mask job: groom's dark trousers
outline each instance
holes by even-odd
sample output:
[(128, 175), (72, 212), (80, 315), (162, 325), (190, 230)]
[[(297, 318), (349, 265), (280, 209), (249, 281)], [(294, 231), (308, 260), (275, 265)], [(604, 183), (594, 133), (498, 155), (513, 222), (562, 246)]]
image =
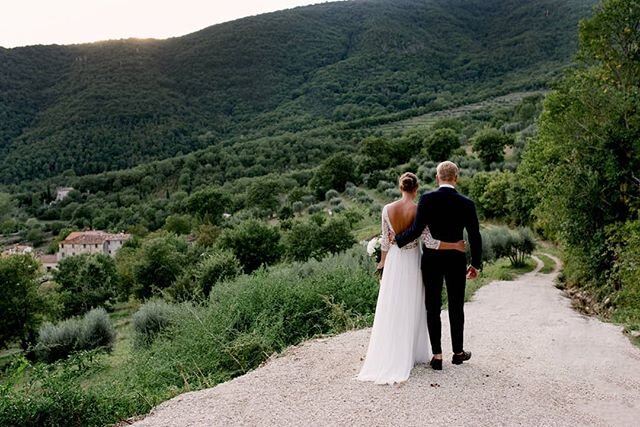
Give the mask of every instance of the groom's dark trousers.
[(442, 354), (441, 341), (441, 310), (443, 279), (446, 284), (452, 347), (454, 354), (463, 352), (464, 322), (464, 301), (466, 282), (466, 254), (455, 251), (440, 251), (423, 248), (424, 252), (421, 265), (423, 281), (425, 288), (425, 302), (427, 313), (427, 321), (432, 350), (434, 354)]
[[(463, 352), (464, 320), (464, 298), (466, 283), (466, 255), (458, 251), (432, 250), (423, 247), (421, 266), (424, 285), (429, 334), (433, 353), (438, 354), (442, 352), (441, 343), (441, 322), (440, 317), (443, 280), (446, 284), (453, 353)], [(455, 242), (463, 240), (464, 230), (467, 231), (471, 255), (471, 265), (478, 269), (481, 267), (482, 245), (475, 205), (471, 200), (460, 194), (453, 188), (441, 187), (441, 188), (421, 196), (413, 225), (406, 231), (396, 236), (396, 242), (400, 248), (419, 237), (428, 225), (433, 238), (447, 242)]]

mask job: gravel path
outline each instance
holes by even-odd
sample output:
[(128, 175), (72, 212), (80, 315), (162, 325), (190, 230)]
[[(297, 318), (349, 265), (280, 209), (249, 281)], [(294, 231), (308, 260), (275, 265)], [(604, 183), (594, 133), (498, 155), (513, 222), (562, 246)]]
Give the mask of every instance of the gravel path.
[(314, 340), (292, 349), (253, 372), (211, 389), (181, 395), (159, 406), (135, 426), (221, 426), (244, 425), (309, 426), (403, 426), (436, 425), (493, 426), (560, 426), (593, 425), (640, 426), (640, 351), (623, 336), (620, 327), (583, 316), (570, 308), (570, 301), (552, 285), (556, 274), (542, 274), (535, 272), (510, 282), (495, 282), (480, 289), (466, 308), (466, 348), (473, 351), (473, 359), (459, 367), (449, 363), (450, 354), (447, 316), (443, 314), (443, 341), (447, 361), (442, 372), (435, 372), (425, 366), (416, 366), (407, 382), (397, 386), (381, 386), (354, 380), (366, 351), (370, 329), (354, 331), (331, 338)]

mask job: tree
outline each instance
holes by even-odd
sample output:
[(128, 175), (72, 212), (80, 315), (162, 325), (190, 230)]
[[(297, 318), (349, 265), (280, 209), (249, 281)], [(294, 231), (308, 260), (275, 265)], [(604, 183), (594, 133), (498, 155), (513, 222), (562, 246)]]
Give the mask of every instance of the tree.
[(313, 218), (309, 221), (298, 221), (294, 223), (290, 230), (285, 236), (285, 254), (288, 259), (298, 261), (305, 261), (311, 258), (320, 259), (326, 255), (340, 252), (350, 248), (357, 242), (351, 231), (351, 226), (348, 219), (332, 219), (326, 222), (316, 220)]
[(454, 130), (449, 128), (441, 128), (436, 130), (428, 136), (425, 142), (425, 148), (431, 160), (439, 162), (449, 159), (453, 150), (460, 147), (460, 141), (458, 133)]
[(356, 165), (351, 156), (345, 153), (339, 153), (330, 157), (321, 163), (310, 182), (310, 186), (314, 191), (318, 198), (322, 198), (328, 190), (333, 189), (343, 191), (347, 182), (352, 182), (356, 181), (357, 176), (355, 171)]
[(283, 189), (282, 181), (271, 178), (266, 179), (262, 178), (254, 181), (247, 187), (246, 194), (246, 205), (251, 208), (255, 208), (261, 211), (267, 217), (271, 216), (272, 213), (276, 212), (280, 204), (278, 196)]
[(14, 340), (19, 340), (23, 349), (27, 349), (30, 344), (34, 342), (38, 326), (41, 320), (39, 312), (45, 306), (38, 294), (38, 284), (36, 280), (38, 276), (39, 266), (35, 259), (29, 255), (16, 255), (8, 257), (0, 257), (0, 347), (5, 347)]
[(222, 216), (231, 204), (231, 200), (228, 194), (222, 192), (214, 188), (209, 188), (193, 193), (185, 202), (185, 208), (188, 213), (195, 215), (203, 219), (206, 218), (214, 224), (218, 224), (221, 220)]
[(362, 156), (358, 163), (358, 172), (362, 174), (371, 172), (375, 170), (384, 169), (388, 168), (397, 159), (394, 155), (394, 148), (390, 142), (384, 138), (375, 136), (371, 136), (362, 140), (359, 146), (359, 154)]
[(512, 198), (512, 187), (514, 179), (514, 174), (508, 171), (504, 172), (496, 171), (489, 174), (489, 179), (485, 187), (483, 192), (478, 201), (482, 208), (483, 214), (490, 218), (500, 218), (507, 221), (511, 213), (510, 207)]
[(476, 152), (488, 171), (491, 165), (491, 164), (504, 160), (504, 147), (513, 144), (512, 138), (497, 129), (491, 128), (486, 128), (478, 131), (472, 138), (472, 145), (474, 152)]
[(135, 292), (139, 298), (148, 298), (174, 283), (188, 265), (188, 246), (185, 239), (172, 234), (167, 234), (150, 238), (143, 242), (137, 255), (138, 257), (133, 266), (133, 273), (136, 284)]
[[(568, 282), (601, 286), (610, 282), (616, 259), (611, 249), (616, 243), (612, 230), (624, 227), (627, 222), (636, 219), (640, 204), (640, 189), (636, 172), (640, 169), (640, 113), (637, 107), (640, 90), (640, 60), (638, 56), (639, 36), (636, 23), (640, 21), (640, 3), (623, 0), (608, 0), (599, 5), (593, 17), (581, 23), (580, 34), (579, 67), (558, 86), (556, 91), (547, 97), (541, 118), (539, 136), (530, 142), (523, 156), (523, 162), (517, 171), (531, 199), (535, 201), (534, 215), (538, 225), (547, 235), (560, 241), (565, 249)], [(613, 283), (613, 289), (620, 283)]]
[(200, 262), (196, 268), (195, 275), (199, 290), (205, 298), (209, 296), (211, 290), (216, 283), (236, 277), (241, 273), (242, 269), (239, 261), (231, 251), (225, 250), (219, 250), (209, 254)]
[(174, 233), (178, 235), (185, 235), (191, 233), (191, 217), (184, 215), (169, 215), (166, 219), (164, 228), (169, 232)]
[(7, 217), (12, 213), (15, 208), (14, 202), (10, 194), (0, 192), (0, 219)]
[(53, 274), (54, 281), (60, 286), (61, 301), (64, 307), (63, 313), (66, 317), (78, 315), (85, 313), (92, 309), (105, 305), (116, 296), (118, 285), (118, 276), (114, 260), (109, 256), (101, 254), (87, 254), (76, 256), (68, 257), (61, 260)]
[(276, 262), (281, 258), (282, 250), (280, 243), (280, 233), (277, 228), (272, 227), (265, 223), (255, 220), (247, 220), (233, 228), (225, 231), (221, 237), (221, 246), (232, 251), (239, 261), (246, 273), (250, 273), (264, 265), (270, 265)]

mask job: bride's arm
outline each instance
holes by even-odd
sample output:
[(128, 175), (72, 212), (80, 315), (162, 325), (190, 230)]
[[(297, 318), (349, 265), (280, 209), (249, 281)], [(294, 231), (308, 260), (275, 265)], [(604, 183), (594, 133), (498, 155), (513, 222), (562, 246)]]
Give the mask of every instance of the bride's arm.
[(386, 219), (385, 211), (387, 210), (385, 206), (382, 213), (382, 227), (381, 242), (381, 258), (377, 268), (382, 269), (385, 263), (386, 257), (391, 245), (391, 240), (395, 237), (392, 232)]
[(464, 240), (459, 241), (455, 243), (445, 242), (436, 239), (431, 235), (428, 225), (424, 231), (422, 235), (423, 244), (429, 249), (442, 250), (456, 250), (461, 252), (465, 252), (465, 244)]

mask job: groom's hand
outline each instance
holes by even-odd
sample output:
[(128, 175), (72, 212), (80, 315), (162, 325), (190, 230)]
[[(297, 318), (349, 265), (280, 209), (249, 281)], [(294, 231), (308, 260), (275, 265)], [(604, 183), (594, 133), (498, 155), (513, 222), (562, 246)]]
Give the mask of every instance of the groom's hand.
[(477, 269), (471, 265), (467, 267), (467, 279), (472, 280), (476, 279), (478, 277), (479, 273)]

